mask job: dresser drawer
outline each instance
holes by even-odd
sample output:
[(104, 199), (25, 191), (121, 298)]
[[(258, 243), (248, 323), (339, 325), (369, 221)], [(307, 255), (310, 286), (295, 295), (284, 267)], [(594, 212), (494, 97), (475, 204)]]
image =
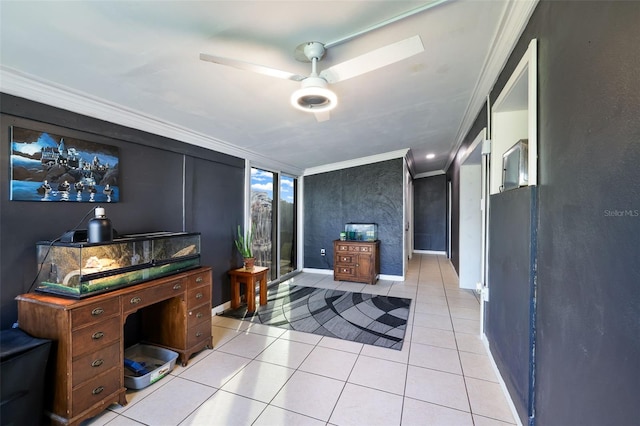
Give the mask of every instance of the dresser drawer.
[(191, 288), (187, 291), (187, 309), (191, 309), (196, 306), (211, 302), (211, 284), (199, 287)]
[(122, 327), (119, 316), (97, 324), (93, 324), (84, 328), (76, 330), (72, 334), (72, 355), (74, 358), (85, 353), (96, 351), (111, 342), (120, 340), (122, 332)]
[(127, 314), (160, 301), (176, 296), (183, 295), (186, 289), (185, 286), (186, 284), (184, 280), (178, 279), (166, 283), (156, 287), (152, 287), (132, 292), (122, 296), (123, 313)]
[(337, 260), (338, 264), (351, 264), (355, 262), (354, 259), (353, 255), (346, 255), (340, 254), (337, 256)]
[(337, 244), (336, 252), (348, 252), (351, 246), (346, 244)]
[(119, 297), (114, 297), (71, 311), (71, 325), (73, 329), (95, 322), (102, 321), (103, 319), (120, 313)]
[(335, 274), (338, 275), (342, 276), (355, 277), (355, 269), (353, 266), (349, 266), (337, 265), (336, 268)]
[(187, 327), (189, 328), (194, 326), (208, 319), (211, 319), (211, 309), (210, 304), (206, 304), (196, 308), (188, 310), (187, 321)]
[(120, 342), (117, 342), (107, 347), (98, 350), (89, 354), (84, 355), (73, 361), (72, 366), (73, 375), (72, 386), (74, 387), (89, 379), (103, 373), (112, 368), (117, 367), (121, 364), (120, 353)]
[(192, 347), (201, 342), (208, 340), (209, 345), (211, 341), (211, 317), (209, 316), (206, 320), (192, 327), (188, 328), (187, 333), (187, 348)]
[(111, 370), (93, 378), (77, 387), (72, 390), (71, 416), (76, 416), (93, 405), (99, 403), (106, 397), (120, 390), (123, 386), (123, 374), (120, 368), (115, 368)]
[(372, 247), (367, 245), (351, 245), (353, 246), (349, 246), (349, 251), (354, 252), (367, 253), (371, 253), (372, 251)]

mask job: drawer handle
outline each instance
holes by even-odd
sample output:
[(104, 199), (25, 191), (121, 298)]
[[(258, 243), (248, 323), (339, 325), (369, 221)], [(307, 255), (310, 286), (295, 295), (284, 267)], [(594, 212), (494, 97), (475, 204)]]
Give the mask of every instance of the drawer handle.
[(135, 297), (130, 300), (130, 304), (137, 304), (141, 302), (143, 300), (139, 297)]
[(92, 339), (97, 340), (101, 339), (104, 335), (104, 332), (98, 331), (100, 332), (97, 332), (92, 335)]
[(100, 367), (104, 362), (104, 360), (102, 359), (95, 359), (91, 364), (92, 367)]
[(102, 308), (96, 308), (92, 310), (91, 315), (96, 316), (100, 315), (104, 313), (104, 309)]
[(204, 334), (203, 333), (199, 331), (198, 332), (197, 331), (195, 335), (196, 337), (200, 337)]
[(196, 315), (196, 319), (197, 317), (198, 319), (203, 317), (203, 313), (202, 312), (198, 312)]
[(198, 292), (195, 296), (196, 299), (201, 299), (203, 296), (204, 295), (200, 292)]
[(96, 387), (98, 388), (93, 389), (92, 393), (93, 395), (97, 395), (104, 391), (104, 387), (102, 386)]
[(180, 283), (178, 283), (173, 286), (173, 290), (180, 290), (182, 288)]
[(201, 283), (203, 280), (204, 279), (200, 276), (198, 276), (195, 281), (197, 283)]

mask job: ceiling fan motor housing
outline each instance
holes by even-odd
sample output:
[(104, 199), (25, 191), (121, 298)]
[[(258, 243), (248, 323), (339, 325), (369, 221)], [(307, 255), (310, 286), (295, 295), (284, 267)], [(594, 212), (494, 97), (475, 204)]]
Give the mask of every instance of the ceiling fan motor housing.
[(294, 107), (301, 110), (311, 112), (320, 112), (332, 109), (337, 105), (337, 95), (327, 88), (328, 84), (323, 78), (315, 76), (309, 76), (301, 82), (301, 88), (293, 93), (291, 98), (291, 102)]

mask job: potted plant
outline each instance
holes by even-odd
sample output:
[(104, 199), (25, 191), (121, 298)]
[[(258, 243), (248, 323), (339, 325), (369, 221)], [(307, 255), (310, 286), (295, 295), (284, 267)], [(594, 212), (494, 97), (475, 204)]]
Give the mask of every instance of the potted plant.
[(252, 230), (247, 231), (244, 235), (239, 224), (237, 230), (237, 236), (235, 240), (235, 245), (239, 252), (243, 256), (244, 262), (244, 267), (249, 270), (253, 269), (255, 261), (252, 251), (252, 243), (253, 235)]

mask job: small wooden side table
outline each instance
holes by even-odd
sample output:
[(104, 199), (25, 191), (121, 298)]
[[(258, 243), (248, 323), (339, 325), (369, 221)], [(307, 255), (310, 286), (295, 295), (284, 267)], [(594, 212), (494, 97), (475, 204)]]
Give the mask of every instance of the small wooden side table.
[(260, 288), (259, 293), (260, 301), (260, 305), (266, 305), (267, 301), (267, 277), (268, 267), (255, 266), (252, 270), (241, 268), (229, 271), (231, 282), (231, 308), (236, 309), (240, 304), (240, 284), (245, 282), (246, 290), (247, 308), (248, 312), (254, 312), (256, 308), (255, 303), (255, 291), (256, 281), (259, 281)]

